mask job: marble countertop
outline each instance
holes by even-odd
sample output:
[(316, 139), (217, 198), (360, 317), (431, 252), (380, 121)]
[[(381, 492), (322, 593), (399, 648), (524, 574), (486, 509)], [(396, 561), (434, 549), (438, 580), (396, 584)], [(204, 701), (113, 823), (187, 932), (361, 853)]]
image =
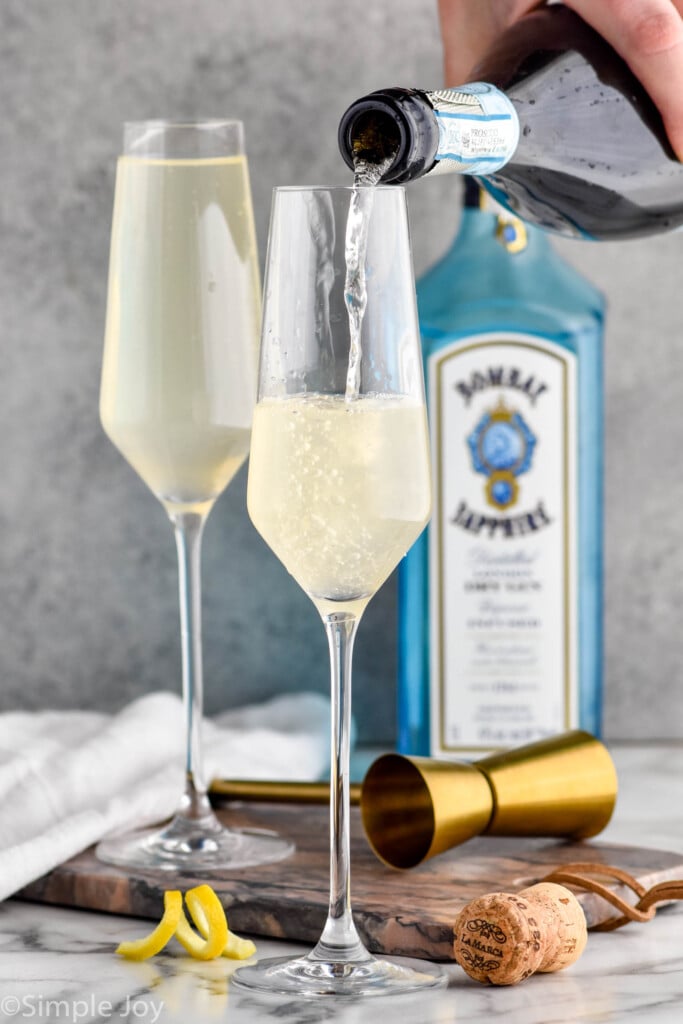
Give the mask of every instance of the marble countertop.
[[(162, 955), (143, 963), (124, 962), (112, 953), (120, 939), (140, 937), (150, 930), (149, 922), (94, 913), (39, 906), (12, 900), (0, 905), (0, 1022), (18, 1024), (26, 1020), (89, 1024), (96, 1021), (201, 1024), (212, 1021), (247, 1024), (272, 1021), (299, 1024), (374, 1024), (378, 1014), (389, 1013), (392, 1024), (470, 1024), (501, 1019), (508, 1024), (558, 1024), (562, 1022), (681, 1022), (683, 1011), (683, 904), (662, 909), (649, 925), (632, 924), (617, 932), (591, 935), (583, 958), (563, 973), (536, 976), (511, 989), (482, 986), (469, 980), (456, 965), (448, 965), (449, 985), (445, 990), (411, 996), (361, 1000), (319, 999), (306, 1002), (256, 996), (229, 985), (235, 965), (225, 960), (203, 963), (182, 956)], [(620, 794), (613, 821), (600, 838), (614, 842), (683, 852), (683, 746), (660, 745), (612, 746), (620, 781)], [(303, 951), (299, 944), (256, 938), (259, 957)]]

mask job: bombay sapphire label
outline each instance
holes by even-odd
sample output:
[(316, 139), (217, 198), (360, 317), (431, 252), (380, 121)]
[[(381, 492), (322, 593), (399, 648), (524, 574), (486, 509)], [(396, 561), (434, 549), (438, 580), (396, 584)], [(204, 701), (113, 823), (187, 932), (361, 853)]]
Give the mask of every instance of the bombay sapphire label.
[(436, 503), (430, 531), (430, 577), (432, 754), (453, 757), (529, 742), (576, 726), (578, 718), (576, 641), (577, 617), (575, 565), (576, 545), (576, 356), (550, 340), (523, 334), (488, 334), (460, 340), (431, 356), (428, 369)]

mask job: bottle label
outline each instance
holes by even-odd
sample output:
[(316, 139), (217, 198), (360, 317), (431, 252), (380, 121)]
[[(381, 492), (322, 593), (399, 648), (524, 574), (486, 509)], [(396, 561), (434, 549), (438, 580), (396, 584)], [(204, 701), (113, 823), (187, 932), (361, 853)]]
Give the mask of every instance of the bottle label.
[(428, 360), (435, 499), (430, 535), (431, 711), (432, 755), (446, 757), (523, 744), (577, 726), (577, 489), (576, 356), (555, 342), (534, 335), (497, 333), (464, 338), (439, 350)]
[(435, 159), (439, 162), (430, 173), (449, 171), (462, 171), (473, 174), (491, 174), (506, 164), (515, 152), (519, 137), (519, 123), (515, 108), (505, 94), (488, 83), (471, 83), (457, 90), (445, 90), (429, 93), (428, 97), (434, 108), (439, 131), (439, 143)]

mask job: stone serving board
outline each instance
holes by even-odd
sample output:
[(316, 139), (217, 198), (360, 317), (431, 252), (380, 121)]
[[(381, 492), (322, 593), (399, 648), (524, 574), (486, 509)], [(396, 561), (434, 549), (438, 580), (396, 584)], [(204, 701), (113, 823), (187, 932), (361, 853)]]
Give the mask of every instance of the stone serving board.
[[(683, 855), (597, 842), (573, 843), (544, 839), (479, 837), (407, 871), (396, 871), (379, 862), (364, 839), (358, 807), (352, 808), (352, 899), (356, 924), (366, 944), (375, 952), (451, 961), (452, 925), (461, 907), (472, 898), (493, 890), (514, 891), (534, 883), (558, 866), (573, 861), (591, 861), (615, 865), (631, 873), (646, 887), (667, 879), (683, 878)], [(208, 880), (223, 901), (231, 928), (238, 932), (312, 942), (318, 940), (326, 915), (328, 896), (328, 812), (325, 806), (281, 804), (241, 804), (218, 811), (220, 817), (231, 825), (273, 829), (296, 843), (296, 853), (279, 863), (198, 878), (174, 874), (131, 874), (98, 861), (91, 848), (22, 890), (19, 899), (156, 919), (162, 915), (164, 888), (186, 889)], [(588, 893), (578, 894), (590, 927), (616, 914), (601, 898)]]

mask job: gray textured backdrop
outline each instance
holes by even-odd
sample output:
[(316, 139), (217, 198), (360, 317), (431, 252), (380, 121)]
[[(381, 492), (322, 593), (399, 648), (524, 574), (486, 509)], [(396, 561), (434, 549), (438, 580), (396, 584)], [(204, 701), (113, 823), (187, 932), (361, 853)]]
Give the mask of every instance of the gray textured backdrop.
[[(112, 189), (122, 121), (152, 117), (239, 116), (245, 123), (260, 246), (264, 252), (271, 188), (276, 184), (347, 183), (348, 177), (337, 153), (335, 131), (340, 113), (355, 96), (383, 85), (440, 83), (441, 57), (434, 0), (281, 0), (2, 0), (0, 7), (0, 272), (2, 485), (0, 489), (0, 709), (48, 705), (118, 707), (124, 700), (153, 687), (180, 686), (174, 545), (162, 509), (101, 433), (97, 409)], [(607, 350), (606, 591), (606, 730), (609, 737), (683, 737), (681, 589), (683, 483), (679, 470), (683, 445), (683, 351), (680, 305), (683, 288), (683, 234), (628, 245), (563, 243), (559, 249), (606, 291), (610, 304)], [(215, 507), (205, 539), (205, 652), (208, 710), (267, 696), (289, 686), (327, 690), (323, 631), (313, 608), (257, 536), (246, 516), (244, 471)], [(390, 742), (394, 733), (395, 589), (391, 581), (367, 611), (357, 645), (354, 704), (363, 737)], [(439, 179), (411, 187), (410, 205), (418, 272), (443, 251), (456, 226), (458, 185)]]

